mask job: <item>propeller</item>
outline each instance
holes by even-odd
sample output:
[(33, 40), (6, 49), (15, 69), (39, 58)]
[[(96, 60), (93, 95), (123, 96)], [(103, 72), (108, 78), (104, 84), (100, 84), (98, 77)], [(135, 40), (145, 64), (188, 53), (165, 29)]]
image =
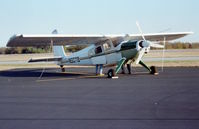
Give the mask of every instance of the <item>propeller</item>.
[(142, 37), (143, 41), (139, 42), (139, 46), (141, 47), (139, 51), (138, 49), (139, 53), (138, 58), (137, 57), (136, 64), (138, 64), (144, 55), (145, 54), (145, 50), (150, 49), (150, 47), (157, 48), (164, 48), (164, 46), (156, 43), (156, 42), (147, 41), (145, 38), (141, 28), (138, 21), (136, 21), (136, 24), (140, 33)]
[(141, 28), (138, 21), (136, 21), (136, 26), (137, 24), (138, 30), (139, 30), (144, 41), (146, 41), (145, 37), (144, 36)]
[(141, 49), (141, 51), (139, 53), (138, 57), (136, 61), (136, 64), (138, 64), (143, 56), (145, 52), (145, 49)]
[(138, 44), (141, 46), (141, 49), (140, 49), (138, 57), (136, 61), (136, 64), (138, 64), (142, 58), (145, 52), (145, 49), (148, 47), (150, 47), (150, 43), (147, 42), (144, 36), (141, 28), (138, 21), (136, 21), (136, 25), (137, 25), (139, 31), (140, 31), (142, 38), (144, 41), (142, 41)]
[(164, 48), (164, 45), (162, 45), (152, 42), (150, 42), (150, 47), (157, 48)]

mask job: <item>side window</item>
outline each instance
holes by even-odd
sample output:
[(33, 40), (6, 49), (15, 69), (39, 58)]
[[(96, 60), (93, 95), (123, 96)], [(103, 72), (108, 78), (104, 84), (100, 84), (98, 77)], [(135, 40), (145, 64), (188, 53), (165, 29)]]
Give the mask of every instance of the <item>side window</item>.
[(101, 46), (97, 46), (99, 47), (96, 47), (95, 52), (97, 54), (102, 53), (102, 49)]
[(111, 47), (109, 43), (104, 43), (103, 45), (104, 51), (106, 51), (110, 49)]
[(89, 51), (88, 53), (89, 57), (90, 57), (94, 55), (95, 55), (95, 49), (94, 48), (90, 50)]

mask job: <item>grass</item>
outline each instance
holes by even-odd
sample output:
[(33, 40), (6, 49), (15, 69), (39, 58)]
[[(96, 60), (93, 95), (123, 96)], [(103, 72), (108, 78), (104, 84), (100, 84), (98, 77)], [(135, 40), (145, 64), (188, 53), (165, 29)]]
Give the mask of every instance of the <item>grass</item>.
[[(192, 67), (199, 66), (199, 61), (164, 61), (163, 65), (167, 67), (181, 67), (179, 66), (183, 67), (181, 66), (186, 67)], [(162, 62), (158, 61), (153, 61), (155, 62), (147, 62), (147, 65), (152, 66), (152, 65), (160, 67), (162, 66)]]
[[(177, 50), (166, 50), (165, 53), (165, 57), (169, 58), (170, 57), (174, 57), (172, 58), (177, 57), (186, 57), (199, 56), (199, 49), (181, 49)], [(157, 57), (162, 57), (163, 52), (161, 51), (163, 50), (153, 50), (149, 52), (145, 57), (155, 57), (159, 58)]]

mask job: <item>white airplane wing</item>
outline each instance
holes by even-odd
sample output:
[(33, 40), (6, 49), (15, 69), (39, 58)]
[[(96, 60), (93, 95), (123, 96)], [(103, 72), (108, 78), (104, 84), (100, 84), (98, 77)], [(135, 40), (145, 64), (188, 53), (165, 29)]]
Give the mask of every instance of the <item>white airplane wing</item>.
[[(100, 41), (107, 40), (105, 39), (123, 38), (127, 36), (128, 36), (128, 38), (136, 40), (141, 40), (142, 38), (141, 34), (120, 35), (65, 35), (61, 34), (39, 35), (32, 35), (18, 34), (20, 35), (15, 35), (12, 37), (10, 39), (7, 44), (8, 47), (18, 47), (39, 46), (43, 46), (50, 45), (51, 43), (51, 41), (53, 41), (53, 45), (79, 45), (94, 44)], [(153, 41), (163, 41), (164, 39), (164, 38), (168, 41), (177, 39), (193, 33), (194, 32), (178, 32), (174, 33), (160, 33), (144, 34), (146, 40)]]
[[(175, 32), (171, 33), (156, 33), (144, 34), (145, 39), (151, 41), (164, 41), (164, 37), (166, 41), (169, 41), (178, 39), (188, 35), (193, 34), (193, 32)], [(130, 35), (131, 38), (137, 40), (141, 40), (143, 39), (141, 34), (135, 34), (137, 35), (133, 34), (135, 35)]]

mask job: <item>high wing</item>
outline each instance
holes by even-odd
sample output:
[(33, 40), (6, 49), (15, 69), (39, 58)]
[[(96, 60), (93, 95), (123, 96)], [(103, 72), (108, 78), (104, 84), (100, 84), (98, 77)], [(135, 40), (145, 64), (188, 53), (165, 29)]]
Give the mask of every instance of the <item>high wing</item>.
[[(146, 40), (153, 41), (164, 41), (164, 37), (166, 41), (169, 41), (178, 39), (184, 37), (188, 35), (193, 34), (193, 32), (175, 32), (171, 33), (155, 33), (147, 34), (143, 34)], [(141, 40), (143, 39), (141, 34), (137, 34), (135, 35), (130, 35), (131, 38), (137, 40)]]
[[(111, 39), (123, 38), (127, 36), (129, 38), (127, 39), (140, 40), (142, 39), (142, 35), (140, 34), (121, 35), (65, 35), (61, 34), (39, 35), (32, 35), (18, 34), (20, 35), (15, 35), (12, 37), (10, 39), (7, 44), (7, 47), (19, 47), (38, 46), (43, 46), (50, 45), (51, 43), (51, 41), (53, 41), (53, 45), (79, 45), (94, 44), (100, 41)], [(146, 40), (153, 41), (163, 41), (164, 39), (164, 38), (168, 41), (177, 39), (193, 33), (194, 32), (177, 32), (173, 33), (158, 33), (144, 34), (144, 38), (145, 36)]]
[(104, 39), (105, 38), (101, 35), (65, 35), (59, 34), (39, 35), (27, 35), (21, 34), (19, 35), (15, 35), (12, 37), (10, 39), (7, 44), (8, 47), (14, 47), (21, 46), (25, 47), (32, 46), (43, 46), (50, 45), (51, 43), (51, 41), (53, 41), (53, 45), (79, 45), (88, 44), (92, 44), (99, 41)]

